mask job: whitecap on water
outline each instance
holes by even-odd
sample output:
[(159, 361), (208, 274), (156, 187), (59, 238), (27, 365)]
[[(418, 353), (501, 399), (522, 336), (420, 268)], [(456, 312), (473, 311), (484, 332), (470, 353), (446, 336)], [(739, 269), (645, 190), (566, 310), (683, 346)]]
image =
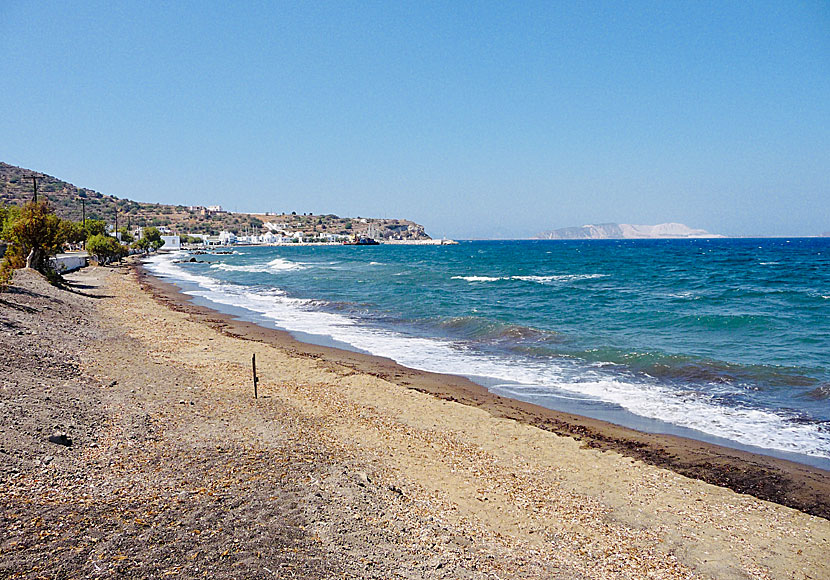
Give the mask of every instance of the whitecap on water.
[(453, 277), (450, 279), (463, 280), (470, 282), (492, 282), (504, 279), (500, 277), (482, 276), (451, 276)]
[(482, 275), (464, 276), (452, 276), (451, 279), (460, 280), (464, 280), (470, 282), (485, 282), (506, 281), (510, 280), (536, 283), (543, 284), (550, 284), (556, 282), (571, 282), (575, 281), (602, 278), (607, 276), (607, 274), (563, 274), (561, 275), (524, 275), (502, 276), (486, 276)]

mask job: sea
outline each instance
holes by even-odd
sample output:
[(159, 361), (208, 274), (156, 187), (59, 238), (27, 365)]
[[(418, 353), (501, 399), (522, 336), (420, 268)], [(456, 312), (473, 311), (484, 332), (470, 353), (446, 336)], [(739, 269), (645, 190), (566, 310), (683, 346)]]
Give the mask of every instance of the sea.
[(463, 241), (456, 245), (302, 246), (239, 246), (222, 253), (192, 254), (186, 251), (157, 254), (146, 263), (151, 272), (174, 283), (198, 303), (268, 327), (286, 330), (300, 340), (387, 357), (412, 368), (467, 377), (497, 394), (646, 431), (675, 434), (830, 469), (830, 238), (775, 239)]

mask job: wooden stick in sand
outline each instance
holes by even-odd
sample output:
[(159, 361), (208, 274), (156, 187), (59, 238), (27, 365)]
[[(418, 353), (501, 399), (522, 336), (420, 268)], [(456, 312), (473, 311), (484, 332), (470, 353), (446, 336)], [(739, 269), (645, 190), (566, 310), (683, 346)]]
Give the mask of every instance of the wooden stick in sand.
[(254, 393), (255, 399), (258, 399), (257, 387), (258, 383), (258, 378), (256, 372), (256, 357), (255, 352), (252, 356), (252, 367), (253, 381)]

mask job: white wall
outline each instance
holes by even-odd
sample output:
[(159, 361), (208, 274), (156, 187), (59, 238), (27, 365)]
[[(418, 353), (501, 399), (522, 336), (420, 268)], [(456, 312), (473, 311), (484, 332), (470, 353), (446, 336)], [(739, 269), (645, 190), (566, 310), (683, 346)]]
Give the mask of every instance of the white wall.
[(164, 235), (160, 237), (165, 243), (159, 250), (166, 251), (172, 251), (181, 249), (180, 237), (177, 235), (164, 236)]

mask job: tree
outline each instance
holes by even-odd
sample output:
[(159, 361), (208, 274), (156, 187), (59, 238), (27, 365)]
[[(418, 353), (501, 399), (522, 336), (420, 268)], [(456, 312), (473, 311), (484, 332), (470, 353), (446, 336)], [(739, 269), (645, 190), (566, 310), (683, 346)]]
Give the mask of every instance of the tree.
[(89, 253), (97, 258), (100, 263), (106, 264), (127, 254), (127, 250), (116, 238), (102, 234), (97, 234), (87, 239), (86, 248)]
[(149, 242), (146, 237), (142, 237), (141, 239), (136, 241), (132, 243), (132, 247), (141, 251), (144, 253), (147, 253), (151, 247)]
[(0, 206), (0, 240), (8, 239), (5, 236), (6, 232), (10, 230), (11, 224), (19, 217), (20, 209), (18, 206), (11, 205), (13, 206)]
[(146, 253), (151, 250), (157, 250), (164, 245), (165, 242), (161, 238), (160, 232), (154, 227), (143, 228), (141, 239), (133, 243), (132, 247), (140, 250)]
[(203, 239), (199, 237), (188, 235), (190, 234), (184, 234), (180, 236), (180, 240), (181, 244), (199, 244), (203, 243)]
[(164, 240), (161, 239), (161, 235), (157, 228), (153, 227), (150, 227), (143, 230), (142, 238), (146, 238), (153, 249), (157, 250), (164, 245)]
[(103, 220), (93, 219), (86, 219), (84, 226), (87, 238), (97, 235), (106, 235), (106, 224)]
[(121, 235), (121, 242), (128, 244), (134, 241), (134, 237), (131, 234), (126, 227), (121, 227), (118, 231)]
[(59, 252), (64, 241), (60, 218), (54, 215), (49, 207), (48, 202), (30, 202), (24, 205), (15, 219), (6, 218), (2, 235), (10, 244), (4, 259), (10, 268), (30, 267), (44, 274), (50, 274), (49, 258)]
[(61, 220), (60, 225), (61, 233), (64, 243), (78, 244), (86, 239), (87, 236), (82, 224), (78, 222), (74, 222), (69, 220)]

